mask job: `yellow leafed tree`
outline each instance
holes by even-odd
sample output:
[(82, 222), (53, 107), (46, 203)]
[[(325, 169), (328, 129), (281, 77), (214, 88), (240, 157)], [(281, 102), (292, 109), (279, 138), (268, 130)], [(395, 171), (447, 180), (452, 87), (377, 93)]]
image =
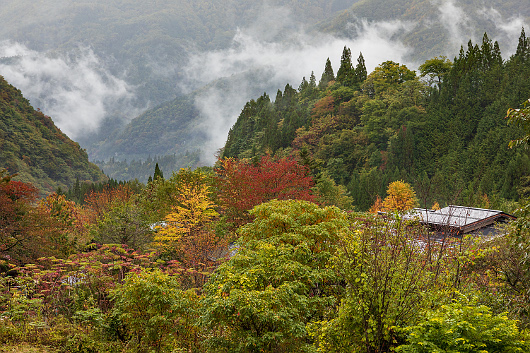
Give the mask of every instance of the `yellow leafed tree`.
[(396, 181), (389, 184), (387, 191), (388, 196), (383, 200), (382, 206), (384, 211), (406, 211), (418, 206), (418, 200), (414, 191), (410, 184), (406, 183), (402, 181)]
[(209, 199), (209, 187), (204, 183), (192, 183), (190, 184), (184, 184), (179, 187), (179, 194), (177, 197), (178, 204), (172, 207), (172, 211), (164, 218), (165, 223), (163, 226), (159, 226), (156, 234), (154, 240), (156, 246), (166, 248), (173, 246), (178, 241), (183, 238), (195, 235), (205, 225), (218, 215), (214, 208), (215, 204)]

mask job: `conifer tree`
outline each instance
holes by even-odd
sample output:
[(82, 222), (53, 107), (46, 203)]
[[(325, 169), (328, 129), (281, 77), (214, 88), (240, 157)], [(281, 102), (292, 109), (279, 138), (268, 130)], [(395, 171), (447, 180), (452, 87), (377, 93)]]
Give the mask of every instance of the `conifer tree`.
[(354, 70), (352, 65), (351, 54), (351, 50), (345, 46), (342, 55), (341, 60), (341, 64), (337, 73), (337, 81), (346, 86), (350, 86), (353, 82), (354, 78)]
[(298, 89), (299, 92), (303, 94), (305, 93), (305, 92), (309, 86), (309, 84), (305, 77), (306, 76), (304, 76), (300, 85)]
[(311, 89), (315, 89), (316, 87), (316, 78), (313, 71), (312, 70), (309, 82), (309, 85)]
[(524, 61), (525, 60), (527, 59), (530, 53), (530, 40), (526, 37), (524, 28), (522, 28), (521, 33), (519, 39), (518, 45), (516, 50), (515, 57), (517, 57)]
[(154, 177), (153, 175), (153, 180), (157, 180), (159, 177), (162, 180), (164, 180), (163, 174), (159, 167), (158, 163), (156, 163), (155, 168)]
[(328, 57), (327, 59), (324, 71), (322, 75), (319, 83), (319, 87), (320, 89), (324, 89), (327, 87), (328, 83), (335, 80), (335, 78), (330, 59)]
[(366, 69), (364, 57), (363, 56), (361, 51), (357, 60), (357, 65), (355, 69), (355, 75), (357, 83), (361, 83), (366, 80), (367, 76), (367, 69)]
[(504, 62), (503, 61), (499, 45), (497, 41), (496, 40), (494, 44), (493, 55), (495, 63), (496, 64), (500, 65)]
[(277, 111), (279, 111), (283, 110), (283, 94), (281, 90), (279, 89), (278, 89), (275, 100), (274, 104)]

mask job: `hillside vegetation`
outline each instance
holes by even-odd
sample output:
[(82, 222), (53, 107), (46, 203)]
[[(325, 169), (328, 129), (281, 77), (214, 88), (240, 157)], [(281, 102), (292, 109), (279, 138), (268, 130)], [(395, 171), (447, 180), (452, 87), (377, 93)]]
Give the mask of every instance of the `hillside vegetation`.
[(56, 127), (51, 118), (40, 111), (36, 111), (17, 89), (8, 83), (0, 75), (0, 168), (6, 168), (10, 174), (18, 173), (18, 180), (31, 183), (44, 193), (49, 193), (54, 191), (59, 187), (66, 189), (73, 186), (76, 180), (97, 182), (107, 179), (97, 166), (89, 162), (87, 153), (78, 144), (71, 140)]
[[(492, 0), (481, 1), (461, 0), (452, 3), (421, 0), (407, 1), (401, 0), (315, 1), (275, 0), (266, 3), (231, 0), (220, 5), (211, 1), (152, 1), (148, 3), (130, 0), (110, 1), (93, 0), (75, 1), (47, 1), (43, 2), (6, 0), (3, 4), (0, 19), (5, 25), (0, 29), (0, 38), (23, 43), (32, 49), (44, 52), (50, 57), (61, 56), (66, 53), (73, 58), (79, 56), (79, 47), (93, 49), (103, 69), (109, 69), (115, 77), (123, 78), (134, 92), (135, 96), (131, 103), (137, 111), (156, 107), (136, 121), (118, 109), (109, 109), (106, 120), (98, 132), (76, 138), (88, 152), (91, 158), (106, 161), (113, 156), (130, 161), (169, 154), (184, 155), (202, 145), (206, 128), (190, 129), (188, 124), (171, 124), (173, 117), (187, 116), (192, 125), (196, 122), (194, 114), (188, 112), (196, 108), (186, 104), (166, 104), (182, 93), (180, 83), (188, 79), (185, 73), (190, 53), (198, 54), (229, 47), (238, 28), (243, 28), (249, 33), (273, 42), (289, 39), (302, 24), (307, 32), (318, 31), (352, 39), (364, 31), (362, 20), (373, 24), (379, 21), (391, 23), (407, 23), (406, 29), (392, 32), (392, 39), (409, 46), (408, 61), (422, 62), (433, 57), (453, 52), (459, 41), (470, 37), (479, 41), (484, 32), (497, 39), (504, 53), (510, 49), (511, 41), (507, 34), (515, 23), (528, 23), (530, 11), (524, 2)], [(164, 135), (178, 138), (179, 142), (167, 144), (164, 136), (158, 143), (155, 138), (149, 142), (141, 155), (131, 150), (131, 145), (141, 145), (146, 136), (160, 136), (157, 113), (161, 109), (166, 110)], [(442, 17), (442, 4), (452, 4), (455, 10), (464, 15), (460, 21), (457, 15)], [(270, 31), (255, 30), (264, 25), (261, 17), (268, 17)], [(125, 121), (132, 121), (123, 133), (121, 129)], [(20, 58), (14, 57), (3, 61), (16, 63)], [(140, 130), (145, 136), (137, 137)], [(129, 173), (132, 178), (141, 176)], [(190, 104), (194, 99), (186, 97)], [(130, 137), (134, 143), (126, 143)], [(185, 165), (177, 163), (173, 168)], [(266, 11), (274, 9), (273, 15)], [(184, 139), (188, 145), (181, 146)], [(136, 126), (140, 121), (143, 127)]]
[(530, 95), (530, 83), (524, 79), (530, 72), (528, 41), (523, 30), (516, 53), (507, 62), (502, 59), (499, 47), (485, 35), (480, 44), (469, 43), (466, 49), (462, 49), (452, 62), (444, 58), (436, 58), (426, 61), (420, 68), (421, 77), (403, 65), (390, 61), (384, 62), (367, 76), (362, 55), (356, 65), (352, 64), (351, 51), (345, 48), (336, 76), (331, 68), (325, 71), (318, 85), (314, 76), (308, 81), (304, 79), (297, 90), (288, 85), (272, 99), (266, 94), (247, 103), (229, 134), (222, 157), (251, 158), (265, 154), (299, 156), (313, 171), (315, 176), (329, 176), (337, 183), (347, 187), (358, 209), (367, 210), (378, 197), (383, 197), (389, 182), (402, 179), (411, 183), (417, 191), (423, 207), (429, 207), (435, 202), (442, 204), (454, 203), (487, 207), (501, 207), (502, 199), (517, 200), (522, 187), (526, 185), (530, 171), (529, 151), (508, 148), (509, 141), (518, 137), (518, 130), (507, 125), (504, 118), (509, 107), (519, 107)]
[(112, 182), (85, 195), (81, 206), (56, 193), (34, 204), (35, 189), (0, 172), (0, 260), (0, 343), (17, 351), (29, 345), (48, 351), (71, 353), (92, 352), (209, 352), (213, 353), (296, 352), (476, 352), (479, 346), (482, 351), (523, 353), (529, 350), (529, 289), (528, 262), (530, 205), (527, 199), (513, 204), (520, 219), (505, 226), (503, 236), (492, 238), (476, 236), (445, 237), (402, 215), (417, 204), (411, 186), (403, 182), (393, 183), (383, 204), (387, 216), (351, 211), (341, 187), (315, 180), (308, 168), (293, 159), (264, 156), (250, 161), (228, 158), (220, 160), (216, 169), (183, 169), (165, 180), (158, 167), (147, 185)]

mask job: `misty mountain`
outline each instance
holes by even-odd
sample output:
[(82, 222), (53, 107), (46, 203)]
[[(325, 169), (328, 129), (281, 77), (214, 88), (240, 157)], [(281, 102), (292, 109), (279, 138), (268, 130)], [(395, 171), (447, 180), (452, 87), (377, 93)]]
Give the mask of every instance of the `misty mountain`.
[(349, 0), (322, 1), (276, 0), (261, 2), (231, 0), (221, 3), (205, 0), (201, 1), (71, 0), (36, 2), (29, 0), (5, 0), (1, 10), (0, 47), (0, 73), (21, 89), (34, 105), (49, 114), (63, 131), (82, 145), (93, 159), (107, 159), (112, 156), (121, 159), (146, 158), (163, 154), (183, 154), (201, 148), (203, 163), (212, 163), (215, 153), (223, 144), (246, 101), (264, 92), (274, 92), (289, 83), (296, 87), (304, 75), (307, 79), (312, 70), (319, 78), (328, 56), (337, 70), (342, 46), (347, 45), (354, 53), (363, 52), (369, 72), (386, 59), (403, 63), (414, 69), (426, 59), (443, 54), (452, 58), (469, 39), (479, 40), (485, 31), (499, 43), (503, 52), (509, 55), (522, 26), (529, 21), (529, 7), (520, 1), (480, 0)]
[(54, 191), (59, 187), (65, 189), (72, 186), (77, 180), (95, 182), (105, 180), (105, 176), (97, 166), (89, 162), (87, 153), (75, 142), (71, 140), (55, 126), (50, 117), (34, 109), (16, 88), (9, 84), (0, 75), (0, 169), (7, 168), (9, 174), (19, 173), (17, 178), (22, 181), (31, 183), (43, 193), (49, 193)]
[[(242, 0), (229, 0), (224, 2), (171, 0), (153, 1), (122, 0), (118, 1), (88, 0), (81, 1), (69, 0), (37, 2), (30, 0), (7, 0), (2, 3), (0, 21), (4, 24), (0, 30), (0, 40), (23, 43), (31, 50), (54, 55), (74, 51), (80, 48), (91, 48), (101, 60), (101, 65), (107, 67), (112, 74), (122, 78), (135, 87), (140, 104), (156, 105), (172, 98), (180, 92), (177, 82), (182, 79), (181, 72), (190, 52), (219, 49), (229, 45), (238, 27), (246, 27), (252, 24), (261, 12), (266, 10), (261, 3)], [(302, 3), (291, 0), (277, 0), (268, 2), (273, 7), (288, 6), (296, 17), (305, 22), (314, 23), (331, 15), (334, 9), (341, 9), (332, 2), (317, 0)]]
[(336, 76), (329, 74), (326, 84), (318, 83), (314, 77), (300, 85), (298, 90), (288, 86), (272, 100), (272, 96), (265, 94), (246, 103), (237, 121), (230, 130), (220, 157), (227, 158), (246, 158), (255, 161), (268, 154), (280, 157), (290, 156), (299, 160), (310, 168), (319, 185), (341, 185), (353, 197), (353, 205), (359, 210), (368, 210), (380, 198), (384, 198), (390, 182), (403, 180), (412, 185), (424, 207), (434, 204), (460, 204), (477, 207), (502, 209), (506, 200), (517, 200), (526, 193), (530, 172), (530, 150), (522, 148), (509, 148), (509, 141), (521, 138), (524, 133), (520, 127), (507, 125), (505, 115), (509, 107), (518, 107), (530, 97), (530, 83), (526, 78), (530, 76), (530, 40), (522, 31), (514, 55), (504, 61), (499, 46), (485, 35), (480, 42), (471, 44), (459, 53), (453, 63), (441, 58), (430, 60), (437, 66), (438, 82), (423, 80), (405, 66), (388, 60), (367, 75), (362, 59), (353, 64), (349, 49), (344, 49), (340, 67)]
[(331, 19), (323, 21), (319, 28), (324, 31), (329, 31), (347, 36), (356, 36), (362, 26), (362, 20), (375, 21), (404, 21), (411, 26), (395, 36), (413, 50), (410, 54), (413, 59), (422, 62), (433, 57), (441, 55), (454, 55), (463, 44), (470, 40), (476, 42), (480, 40), (485, 32), (492, 38), (498, 41), (503, 51), (512, 50), (516, 43), (514, 41), (524, 24), (529, 24), (530, 16), (530, 7), (528, 2), (516, 0), (402, 0), (358, 0), (350, 8)]

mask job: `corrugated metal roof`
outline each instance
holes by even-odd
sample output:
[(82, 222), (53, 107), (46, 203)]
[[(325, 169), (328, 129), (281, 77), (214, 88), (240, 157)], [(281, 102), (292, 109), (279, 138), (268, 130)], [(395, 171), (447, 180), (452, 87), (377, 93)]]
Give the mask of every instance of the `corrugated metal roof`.
[(419, 222), (432, 226), (456, 228), (461, 232), (467, 232), (475, 230), (493, 223), (501, 218), (509, 218), (514, 219), (514, 216), (504, 213), (503, 211), (468, 207), (451, 205), (436, 211), (425, 209), (414, 209), (405, 217), (411, 219), (419, 218)]

